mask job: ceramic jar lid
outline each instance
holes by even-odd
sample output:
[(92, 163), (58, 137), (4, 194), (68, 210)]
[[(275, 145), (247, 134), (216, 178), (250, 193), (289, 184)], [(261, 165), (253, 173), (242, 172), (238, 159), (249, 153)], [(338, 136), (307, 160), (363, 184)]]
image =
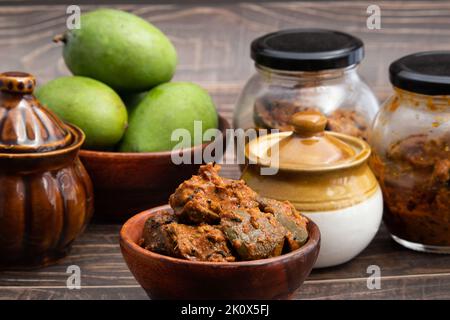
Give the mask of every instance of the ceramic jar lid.
[(67, 126), (55, 115), (49, 110), (41, 105), (37, 99), (32, 94), (35, 87), (36, 81), (32, 75), (21, 72), (6, 72), (0, 74), (0, 153), (36, 153), (52, 151), (63, 148), (72, 143), (73, 138), (71, 133)]
[(323, 114), (315, 111), (306, 111), (296, 113), (291, 117), (290, 122), (295, 131), (275, 133), (263, 136), (255, 139), (250, 142), (246, 150), (246, 157), (252, 162), (264, 166), (271, 166), (286, 170), (305, 171), (315, 171), (332, 170), (346, 167), (361, 163), (367, 159), (370, 154), (370, 148), (367, 143), (360, 139), (346, 135), (333, 132), (325, 131), (327, 119)]

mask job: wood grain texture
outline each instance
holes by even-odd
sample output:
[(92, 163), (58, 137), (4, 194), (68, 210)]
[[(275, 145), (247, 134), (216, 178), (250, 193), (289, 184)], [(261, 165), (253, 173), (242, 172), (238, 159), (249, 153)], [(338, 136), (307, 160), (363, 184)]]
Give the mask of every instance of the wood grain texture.
[[(391, 91), (387, 72), (390, 62), (404, 55), (422, 50), (450, 50), (450, 2), (432, 1), (399, 2), (387, 1), (376, 2), (382, 9), (382, 30), (370, 30), (366, 28), (366, 8), (374, 1), (272, 2), (225, 3), (217, 1), (194, 5), (190, 2), (144, 5), (115, 5), (115, 7), (135, 13), (155, 24), (171, 38), (179, 52), (180, 60), (175, 80), (195, 81), (210, 91), (223, 115), (230, 119), (235, 101), (244, 84), (253, 72), (253, 64), (249, 56), (249, 44), (256, 36), (283, 28), (302, 27), (316, 27), (342, 30), (359, 36), (365, 42), (366, 56), (360, 68), (360, 72), (382, 101)], [(450, 299), (450, 257), (413, 252), (396, 245), (382, 227), (376, 238), (364, 252), (350, 263), (334, 268), (315, 270), (293, 298), (301, 299)], [(82, 237), (77, 240), (70, 255), (58, 265), (37, 271), (0, 273), (0, 299), (147, 299), (146, 295), (136, 282), (123, 261), (118, 244), (119, 225), (91, 225)], [(35, 5), (31, 6), (0, 6), (0, 71), (19, 70), (33, 73), (41, 84), (58, 76), (69, 74), (61, 57), (61, 47), (51, 42), (52, 37), (65, 29), (65, 5)], [(80, 266), (82, 273), (82, 290), (70, 290), (66, 289), (67, 267), (73, 264)], [(382, 282), (380, 290), (367, 290), (367, 267), (373, 264), (381, 266)], [(222, 172), (225, 176), (239, 178), (237, 166), (226, 165)], [(98, 6), (82, 5), (82, 11), (92, 10)]]
[[(214, 96), (222, 112), (227, 115), (231, 114), (235, 100), (244, 83), (253, 72), (253, 64), (249, 56), (249, 45), (252, 40), (262, 34), (284, 28), (303, 27), (315, 27), (337, 29), (354, 34), (365, 41), (366, 57), (359, 70), (381, 100), (391, 92), (387, 72), (389, 64), (394, 60), (406, 54), (423, 50), (441, 50), (450, 49), (450, 3), (437, 1), (409, 2), (378, 2), (382, 11), (382, 30), (369, 30), (366, 26), (366, 8), (371, 2), (362, 1), (354, 2), (316, 2), (294, 2), (218, 4), (213, 6), (181, 4), (133, 5), (115, 5), (115, 7), (135, 13), (153, 23), (167, 34), (174, 43), (179, 53), (180, 61), (175, 79), (195, 81), (205, 86)], [(35, 74), (39, 82), (43, 83), (57, 76), (69, 74), (61, 56), (61, 46), (50, 41), (53, 36), (65, 30), (65, 5), (47, 6), (0, 6), (0, 43), (2, 47), (0, 54), (0, 70), (24, 70)], [(82, 12), (99, 7), (83, 5)]]
[[(293, 299), (450, 299), (450, 256), (441, 256), (412, 252), (397, 245), (388, 236), (386, 230), (382, 228), (370, 246), (354, 260), (342, 266), (324, 269), (314, 270), (302, 287), (294, 295)], [(36, 271), (23, 272), (9, 271), (0, 273), (0, 299), (147, 299), (146, 294), (133, 278), (121, 256), (118, 240), (119, 225), (91, 225), (82, 237), (77, 240), (70, 255), (59, 264)], [(69, 275), (66, 271), (69, 265), (78, 265), (81, 270), (81, 290), (67, 290), (66, 283)], [(381, 270), (381, 289), (371, 290), (367, 289), (367, 269), (368, 265), (378, 265)]]

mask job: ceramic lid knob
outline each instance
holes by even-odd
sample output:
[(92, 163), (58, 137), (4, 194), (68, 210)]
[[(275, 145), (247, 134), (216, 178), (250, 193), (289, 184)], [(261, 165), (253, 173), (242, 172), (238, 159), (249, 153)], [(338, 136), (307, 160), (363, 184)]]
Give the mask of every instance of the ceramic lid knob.
[(315, 111), (304, 111), (302, 112), (298, 112), (292, 115), (290, 119), (290, 124), (294, 127), (294, 131), (298, 134), (304, 136), (308, 136), (315, 135), (321, 133), (325, 130), (327, 123), (327, 119), (322, 113)]
[[(345, 163), (350, 163), (356, 154), (356, 151), (352, 145), (347, 143), (347, 139), (335, 133), (325, 132), (327, 122), (327, 118), (319, 112), (315, 111), (302, 111), (291, 116), (290, 123), (294, 128), (294, 133), (290, 132), (282, 132), (271, 136), (279, 142), (275, 143), (270, 136), (256, 140), (260, 142), (259, 149), (264, 151), (260, 151), (258, 157), (265, 164), (271, 163), (281, 168), (288, 168), (292, 170), (316, 170), (320, 168), (328, 169), (334, 166), (339, 166)], [(254, 148), (258, 149), (258, 147), (251, 147), (256, 144), (254, 143), (248, 148)]]
[(36, 83), (35, 77), (27, 73), (21, 72), (17, 72), (5, 72), (0, 74), (0, 90), (9, 92), (20, 93), (32, 93), (35, 87)]

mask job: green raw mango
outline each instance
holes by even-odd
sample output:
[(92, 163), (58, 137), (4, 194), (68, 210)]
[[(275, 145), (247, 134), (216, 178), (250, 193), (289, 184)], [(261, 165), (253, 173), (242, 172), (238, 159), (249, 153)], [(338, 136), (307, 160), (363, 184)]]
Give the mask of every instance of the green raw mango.
[(170, 81), (175, 71), (177, 60), (177, 55), (174, 47), (168, 38), (157, 28), (140, 17), (123, 11), (111, 9), (100, 9), (81, 15), (81, 28), (67, 31), (60, 40), (64, 42), (63, 56), (66, 64), (73, 74), (92, 78), (102, 82), (119, 92), (142, 92), (162, 83)]
[(143, 152), (164, 151), (171, 150), (180, 143), (177, 141), (171, 141), (172, 132), (176, 129), (183, 128), (189, 131), (191, 138), (188, 145), (193, 145), (199, 141), (194, 141), (194, 120), (202, 121), (202, 132), (212, 128), (217, 128), (218, 124), (218, 117), (214, 103), (208, 93), (198, 85), (186, 82), (172, 82), (157, 86), (150, 91), (132, 113), (129, 122), (129, 126), (120, 147), (120, 151), (129, 152)]
[(42, 86), (37, 90), (36, 95), (40, 102), (56, 113), (62, 119), (77, 126), (84, 131), (86, 138), (84, 147), (91, 149), (109, 149), (119, 142), (123, 135), (127, 126), (127, 119), (128, 117), (126, 108), (118, 94), (106, 85), (98, 81), (86, 77), (74, 76), (68, 76), (55, 79)]

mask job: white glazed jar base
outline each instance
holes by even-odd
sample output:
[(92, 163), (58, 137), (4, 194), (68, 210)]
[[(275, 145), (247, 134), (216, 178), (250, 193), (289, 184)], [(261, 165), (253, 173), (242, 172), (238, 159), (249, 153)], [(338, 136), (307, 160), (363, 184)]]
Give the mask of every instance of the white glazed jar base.
[(304, 214), (318, 225), (321, 235), (321, 242), (319, 255), (314, 268), (321, 268), (335, 266), (347, 262), (356, 256), (367, 247), (377, 233), (382, 219), (383, 207), (383, 201), (381, 189), (379, 187), (376, 192), (368, 199), (352, 207), (337, 210), (321, 212), (301, 212)]

